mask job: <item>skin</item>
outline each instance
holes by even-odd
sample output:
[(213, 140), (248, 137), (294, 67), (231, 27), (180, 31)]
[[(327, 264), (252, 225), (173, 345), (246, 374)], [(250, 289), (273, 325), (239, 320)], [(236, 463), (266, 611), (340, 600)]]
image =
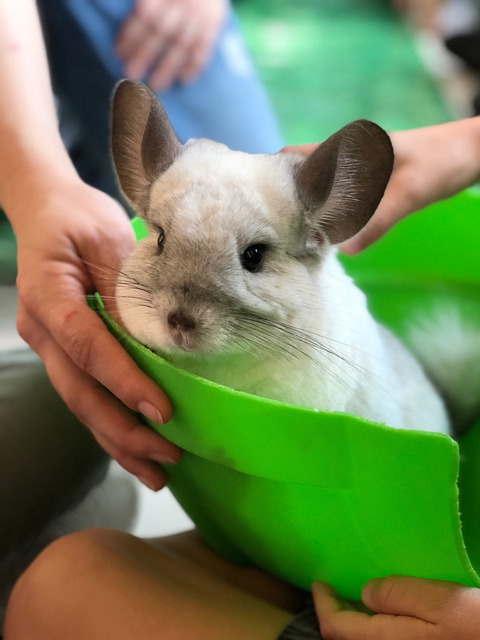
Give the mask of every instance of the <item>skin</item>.
[[(438, 125), (410, 130), (394, 132), (390, 134), (395, 154), (394, 169), (383, 198), (370, 222), (355, 236), (342, 245), (342, 251), (353, 255), (364, 249), (380, 238), (395, 224), (405, 217), (435, 202), (451, 196), (475, 183), (480, 178), (480, 116)], [(288, 147), (283, 150), (298, 151), (308, 155), (316, 148), (316, 144)]]
[(391, 4), (396, 9), (406, 15), (407, 19), (417, 28), (424, 29), (436, 30), (438, 13), (445, 3), (445, 0), (392, 0)]
[[(169, 418), (172, 408), (162, 391), (141, 373), (84, 302), (87, 293), (99, 290), (109, 304), (112, 294), (112, 274), (134, 245), (130, 227), (122, 209), (105, 195), (85, 185), (75, 173), (59, 135), (43, 43), (34, 0), (0, 1), (0, 76), (3, 80), (0, 107), (0, 201), (12, 223), (18, 242), (19, 332), (43, 360), (54, 385), (70, 409), (84, 422), (107, 451), (148, 486), (159, 489), (166, 480), (157, 462), (177, 460), (180, 452), (139, 422), (133, 412), (140, 409), (159, 423)], [(153, 545), (117, 532), (88, 531), (59, 540), (41, 554), (17, 585), (9, 605), (5, 640), (36, 638), (140, 638), (225, 637), (274, 638), (291, 617), (299, 595), (289, 587), (256, 570), (234, 568), (204, 548), (193, 534)], [(477, 589), (408, 578), (389, 578), (363, 591), (364, 602), (376, 615), (348, 612), (327, 587), (316, 586), (313, 593), (325, 638), (409, 640), (470, 640), (478, 627), (480, 603)], [(353, 254), (378, 238), (399, 219), (426, 204), (448, 196), (472, 183), (479, 173), (479, 118), (391, 135), (397, 156), (393, 177), (369, 229), (343, 247)]]
[(362, 594), (362, 602), (374, 614), (351, 610), (334, 592), (330, 587), (321, 583), (315, 584), (313, 590), (315, 604), (322, 634), (326, 640), (473, 640), (477, 638), (480, 625), (480, 589), (465, 587), (455, 583), (398, 576), (390, 576), (383, 579), (372, 580), (365, 585)]
[(161, 638), (167, 640), (186, 638), (205, 640), (224, 638), (231, 640), (274, 640), (292, 617), (292, 611), (298, 603), (298, 595), (295, 590), (257, 569), (233, 566), (209, 550), (194, 531), (160, 540), (150, 544), (120, 532), (92, 530), (59, 539), (38, 558), (16, 586), (9, 605), (4, 632), (4, 640), (26, 640), (34, 637), (38, 639), (102, 640), (108, 636), (120, 640)]
[(126, 76), (139, 80), (147, 79), (150, 86), (156, 91), (163, 91), (176, 81), (184, 83), (190, 82), (199, 74), (209, 61), (216, 37), (226, 17), (227, 5), (226, 0), (205, 0), (201, 2), (197, 0), (136, 0), (130, 16), (126, 19), (119, 32), (116, 44), (116, 52), (124, 62), (124, 71)]
[(20, 334), (43, 361), (53, 385), (68, 407), (91, 431), (102, 447), (125, 468), (151, 488), (157, 490), (164, 486), (166, 478), (158, 463), (178, 460), (181, 452), (141, 423), (134, 412), (141, 411), (160, 424), (171, 417), (171, 408), (168, 398), (149, 378), (143, 375), (86, 304), (85, 295), (98, 289), (115, 315), (111, 305), (115, 272), (134, 244), (131, 228), (123, 209), (112, 199), (82, 182), (71, 163), (59, 134), (45, 51), (35, 3), (31, 0), (0, 0), (0, 76), (2, 80), (2, 98), (0, 102), (0, 203), (12, 223), (18, 245), (18, 282), (19, 304), (17, 325)]
[[(150, 638), (161, 633), (162, 638), (223, 638), (275, 638), (290, 618), (300, 595), (290, 587), (255, 569), (234, 567), (206, 549), (194, 532), (159, 541), (154, 545), (117, 532), (86, 531), (57, 541), (34, 562), (17, 584), (7, 611), (6, 640), (77, 638), (100, 639), (113, 632), (116, 638)], [(320, 626), (325, 640), (474, 640), (480, 621), (480, 590), (456, 584), (394, 576), (369, 582), (362, 592), (363, 603), (374, 615), (351, 610), (327, 585), (314, 584), (313, 593)], [(479, 118), (474, 118), (454, 123), (392, 134), (396, 157), (393, 175), (381, 204), (372, 221), (370, 231), (350, 241), (352, 253), (370, 244), (398, 220), (425, 205), (450, 195), (474, 182), (479, 172)]]
[[(153, 637), (172, 640), (188, 637), (209, 640), (214, 638), (274, 640), (292, 618), (304, 596), (295, 589), (256, 568), (231, 565), (211, 551), (194, 531), (147, 542), (117, 531), (88, 530), (59, 539), (37, 558), (15, 586), (8, 608), (4, 634), (5, 640), (49, 639), (98, 640), (105, 638), (148, 640)], [(329, 586), (319, 583), (313, 585), (314, 602), (324, 640), (476, 640), (480, 623), (480, 590), (448, 582), (393, 576), (368, 582), (362, 592), (365, 613), (340, 599)]]

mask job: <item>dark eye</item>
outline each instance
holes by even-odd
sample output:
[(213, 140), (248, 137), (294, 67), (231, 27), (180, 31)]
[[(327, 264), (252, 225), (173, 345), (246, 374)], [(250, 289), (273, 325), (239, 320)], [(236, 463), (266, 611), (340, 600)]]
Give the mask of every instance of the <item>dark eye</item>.
[(162, 252), (165, 238), (165, 233), (162, 227), (160, 227), (159, 230), (157, 240), (157, 246), (160, 254)]
[(250, 272), (257, 272), (260, 268), (262, 264), (266, 247), (264, 244), (255, 244), (250, 246), (241, 254), (240, 259), (243, 268)]

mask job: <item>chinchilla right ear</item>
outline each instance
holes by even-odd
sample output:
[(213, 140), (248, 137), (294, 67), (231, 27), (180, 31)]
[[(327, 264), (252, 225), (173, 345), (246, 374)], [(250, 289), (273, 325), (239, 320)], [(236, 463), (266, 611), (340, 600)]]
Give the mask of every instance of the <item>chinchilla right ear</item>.
[(355, 235), (369, 220), (375, 211), (383, 195), (393, 168), (394, 154), (389, 136), (383, 129), (374, 123), (366, 120), (357, 120), (343, 127), (324, 142), (302, 163), (297, 166), (295, 178), (298, 195), (305, 208), (305, 220), (307, 231), (307, 249), (315, 251), (325, 240), (330, 244), (338, 244)]
[(144, 84), (130, 80), (122, 80), (116, 86), (113, 95), (111, 111), (111, 149), (114, 165), (120, 186), (127, 199), (138, 213), (145, 215), (148, 210), (150, 186), (174, 161), (179, 154), (182, 146), (175, 134), (163, 106), (152, 91)]

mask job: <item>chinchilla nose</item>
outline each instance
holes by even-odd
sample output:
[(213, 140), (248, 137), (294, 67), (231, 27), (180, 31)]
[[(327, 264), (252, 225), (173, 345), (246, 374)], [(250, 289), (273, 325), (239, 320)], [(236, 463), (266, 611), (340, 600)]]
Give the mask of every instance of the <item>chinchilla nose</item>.
[(197, 323), (191, 315), (180, 309), (178, 309), (169, 313), (167, 317), (167, 322), (171, 329), (176, 330), (187, 332), (195, 330)]

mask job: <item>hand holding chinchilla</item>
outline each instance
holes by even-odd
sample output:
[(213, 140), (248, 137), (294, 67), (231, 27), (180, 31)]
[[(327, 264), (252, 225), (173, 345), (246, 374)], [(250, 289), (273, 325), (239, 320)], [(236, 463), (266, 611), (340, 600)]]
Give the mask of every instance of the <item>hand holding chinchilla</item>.
[(307, 159), (298, 154), (252, 155), (233, 151), (210, 140), (193, 140), (184, 145), (179, 144), (162, 106), (146, 86), (126, 80), (117, 86), (112, 108), (112, 152), (120, 184), (126, 197), (146, 222), (149, 231), (124, 264), (117, 283), (117, 303), (122, 321), (131, 335), (178, 366), (231, 388), (287, 402), (332, 411), (345, 411), (393, 426), (447, 432), (450, 424), (443, 403), (419, 365), (406, 349), (370, 316), (364, 296), (339, 265), (334, 246), (355, 235), (369, 220), (381, 199), (392, 170), (393, 153), (389, 137), (379, 126), (367, 121), (357, 121), (336, 132)]

